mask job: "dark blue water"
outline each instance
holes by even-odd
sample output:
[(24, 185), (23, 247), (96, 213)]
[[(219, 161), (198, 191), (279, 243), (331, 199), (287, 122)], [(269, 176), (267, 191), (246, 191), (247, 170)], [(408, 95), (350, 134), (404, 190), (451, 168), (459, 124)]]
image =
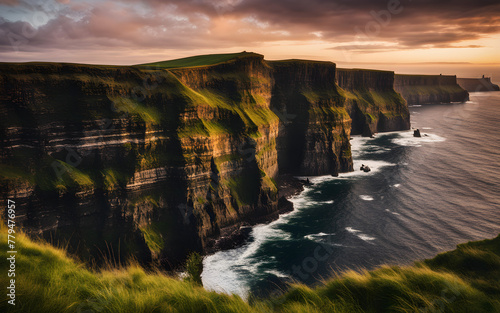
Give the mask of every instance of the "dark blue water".
[[(416, 260), (432, 257), (440, 252), (452, 249), (459, 243), (494, 237), (500, 233), (500, 93), (474, 93), (466, 104), (432, 105), (410, 108), (412, 126), (421, 130), (423, 138), (413, 138), (413, 132), (399, 132), (379, 134), (373, 139), (356, 137), (351, 141), (356, 172), (341, 175), (338, 179), (328, 176), (310, 179), (315, 184), (293, 199), (295, 211), (270, 224), (255, 226), (248, 244), (237, 249), (219, 252), (204, 259), (203, 281), (206, 288), (247, 296), (252, 293), (262, 296), (283, 288), (287, 282), (296, 281), (311, 284), (346, 269), (373, 268), (383, 263), (410, 264)], [(362, 163), (372, 167), (371, 173), (359, 172)]]

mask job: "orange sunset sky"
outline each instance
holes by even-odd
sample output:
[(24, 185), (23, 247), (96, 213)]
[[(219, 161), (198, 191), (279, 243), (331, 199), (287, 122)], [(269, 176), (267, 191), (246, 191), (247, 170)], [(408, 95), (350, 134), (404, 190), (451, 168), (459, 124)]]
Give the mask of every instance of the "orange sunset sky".
[(0, 62), (48, 61), (105, 64), (136, 64), (202, 54), (238, 52), (245, 50), (264, 54), (267, 60), (297, 58), (334, 61), (340, 67), (356, 67), (392, 70), (400, 73), (433, 74), (456, 74), (460, 77), (492, 76), (494, 81), (500, 82), (500, 1), (480, 0), (433, 1), (423, 0), (310, 0), (306, 1), (282, 0), (184, 0), (145, 0), (102, 0), (0, 0)]

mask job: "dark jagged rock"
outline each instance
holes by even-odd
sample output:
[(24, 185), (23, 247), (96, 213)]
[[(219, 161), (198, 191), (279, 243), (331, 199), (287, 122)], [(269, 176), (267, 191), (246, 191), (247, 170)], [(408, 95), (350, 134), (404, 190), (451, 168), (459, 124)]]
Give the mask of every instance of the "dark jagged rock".
[(226, 234), (222, 235), (216, 239), (212, 239), (207, 245), (205, 252), (209, 254), (217, 251), (233, 249), (242, 245), (247, 241), (250, 235), (252, 228), (248, 225), (244, 225), (230, 231), (226, 230)]
[(362, 164), (361, 168), (360, 166), (360, 171), (369, 172), (371, 171), (371, 168), (369, 166)]
[(414, 130), (413, 136), (416, 137), (421, 137), (421, 134), (419, 129), (415, 129), (417, 130)]

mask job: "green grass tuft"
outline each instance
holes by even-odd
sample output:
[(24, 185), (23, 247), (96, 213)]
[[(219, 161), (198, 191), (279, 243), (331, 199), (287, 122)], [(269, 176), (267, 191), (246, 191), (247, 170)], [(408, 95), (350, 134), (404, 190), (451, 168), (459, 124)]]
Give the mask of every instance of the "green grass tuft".
[(152, 252), (157, 254), (161, 252), (165, 245), (165, 243), (161, 234), (157, 226), (153, 224), (150, 225), (141, 227), (140, 228), (141, 232), (142, 232), (147, 245)]
[(184, 58), (165, 61), (156, 62), (137, 65), (139, 67), (154, 67), (167, 69), (168, 68), (194, 67), (201, 66), (205, 66), (212, 65), (229, 61), (238, 58), (250, 56), (259, 56), (258, 54), (245, 52), (238, 53), (222, 54), (217, 54), (203, 55)]
[[(299, 284), (291, 286), (282, 296), (253, 300), (251, 304), (238, 297), (207, 291), (200, 287), (202, 264), (200, 254), (192, 254), (187, 263), (188, 281), (181, 281), (158, 270), (146, 271), (134, 263), (126, 267), (104, 269), (100, 271), (89, 270), (81, 263), (70, 258), (65, 251), (40, 241), (33, 241), (21, 233), (16, 233), (16, 306), (9, 305), (6, 294), (0, 296), (0, 312), (33, 312), (46, 313), (94, 311), (103, 313), (118, 312), (306, 312), (466, 312), (483, 313), (500, 312), (499, 290), (500, 282), (500, 236), (494, 239), (459, 245), (456, 250), (441, 254), (434, 258), (407, 267), (385, 266), (372, 271), (347, 271), (338, 277), (324, 281), (320, 286), (313, 288)], [(0, 228), (0, 258), (7, 259), (7, 229), (2, 221)], [(8, 286), (7, 275), (0, 275), (0, 285)], [(8, 262), (1, 262), (0, 271), (7, 273)]]
[(192, 252), (188, 257), (186, 263), (186, 270), (187, 276), (185, 280), (192, 282), (197, 285), (202, 286), (202, 281), (201, 276), (203, 269), (203, 260), (202, 256), (198, 253), (196, 252)]
[(146, 124), (155, 125), (160, 124), (161, 115), (156, 108), (146, 106), (138, 102), (126, 97), (109, 97), (113, 104), (116, 110), (120, 112), (124, 112), (135, 115), (139, 116)]

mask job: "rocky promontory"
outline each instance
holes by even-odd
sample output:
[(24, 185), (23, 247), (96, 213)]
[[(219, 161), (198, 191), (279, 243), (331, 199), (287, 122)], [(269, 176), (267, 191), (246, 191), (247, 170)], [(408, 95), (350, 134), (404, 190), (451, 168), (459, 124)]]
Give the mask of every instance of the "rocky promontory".
[(406, 100), (409, 105), (418, 105), (432, 103), (440, 103), (463, 102), (467, 101), (469, 98), (468, 92), (458, 85), (456, 76), (446, 75), (409, 75), (395, 74), (394, 89)]
[(482, 78), (457, 78), (457, 82), (461, 87), (469, 92), (494, 91), (500, 91), (500, 87), (497, 85), (492, 83), (490, 77), (484, 77), (484, 74)]

